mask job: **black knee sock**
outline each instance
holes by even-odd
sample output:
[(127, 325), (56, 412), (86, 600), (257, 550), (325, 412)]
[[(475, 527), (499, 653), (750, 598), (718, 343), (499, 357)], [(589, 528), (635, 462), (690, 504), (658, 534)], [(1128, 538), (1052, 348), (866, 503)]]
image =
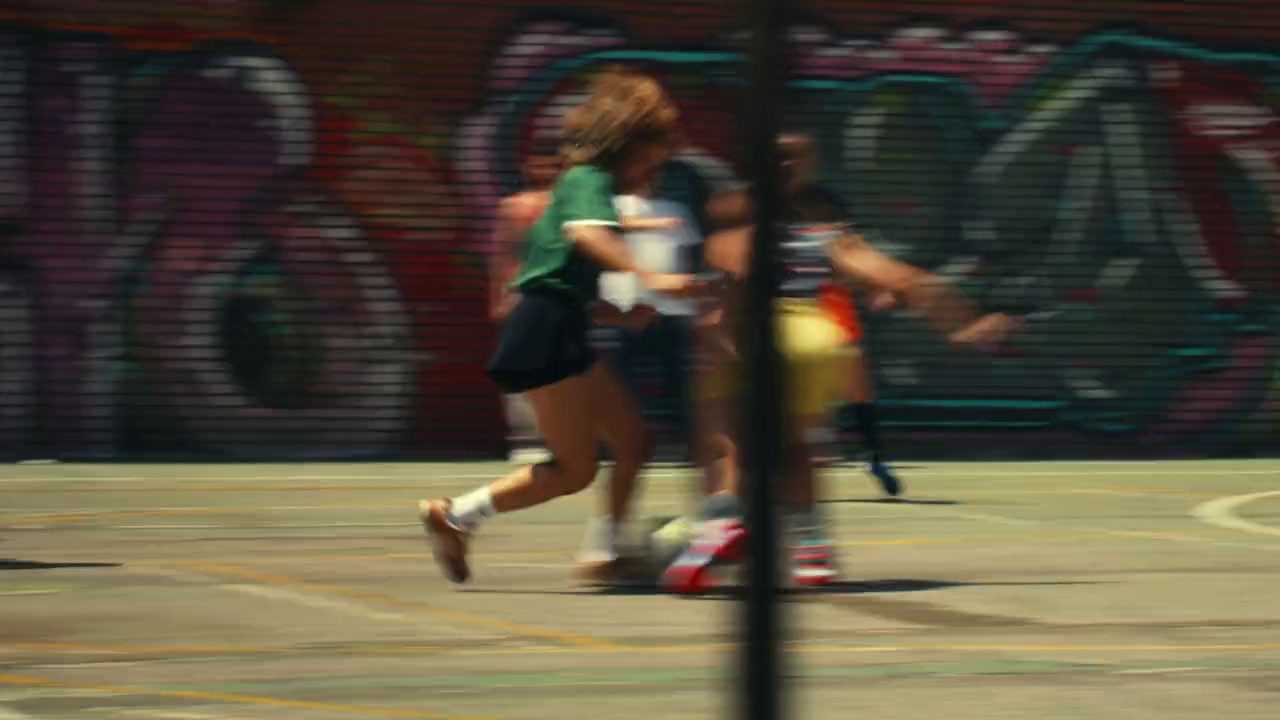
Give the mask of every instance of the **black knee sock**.
[(853, 405), (854, 414), (859, 432), (862, 436), (865, 444), (871, 454), (872, 462), (878, 462), (882, 460), (882, 448), (878, 428), (878, 417), (874, 403), (858, 403)]

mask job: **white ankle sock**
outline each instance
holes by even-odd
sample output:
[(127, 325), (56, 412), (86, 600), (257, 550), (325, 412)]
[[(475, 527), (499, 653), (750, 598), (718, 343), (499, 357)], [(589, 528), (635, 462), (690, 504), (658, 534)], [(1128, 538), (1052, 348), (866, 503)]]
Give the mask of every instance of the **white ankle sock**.
[(603, 517), (590, 519), (579, 553), (579, 562), (590, 562), (611, 561), (617, 559), (617, 550), (619, 530), (618, 524), (610, 517)]
[(496, 514), (490, 489), (485, 486), (453, 499), (450, 510), (451, 520), (459, 529), (470, 532), (477, 528), (482, 521)]

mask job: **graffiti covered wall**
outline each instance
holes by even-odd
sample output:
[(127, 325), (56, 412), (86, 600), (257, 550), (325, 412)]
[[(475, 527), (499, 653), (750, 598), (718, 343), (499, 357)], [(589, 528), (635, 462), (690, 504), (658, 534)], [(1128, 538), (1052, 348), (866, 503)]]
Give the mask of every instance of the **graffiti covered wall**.
[[(487, 456), (503, 452), (502, 405), (481, 369), (490, 344), (485, 266), (497, 203), (516, 189), (527, 137), (550, 125), (595, 68), (615, 62), (640, 63), (663, 78), (681, 107), (689, 141), (668, 174), (667, 195), (698, 208), (709, 192), (733, 180), (743, 38), (722, 3), (657, 6), (641, 17), (619, 2), (565, 3), (565, 13), (529, 17), (515, 2), (468, 5), (443, 24), (402, 3), (278, 2), (175, 3), (159, 14), (144, 3), (62, 0), (14, 10), (0, 37), (0, 201), (6, 237), (0, 259), (0, 447), (14, 457), (266, 457)], [(897, 445), (993, 448), (1010, 455), (1268, 452), (1280, 445), (1280, 233), (1280, 57), (1259, 51), (1280, 26), (1280, 12), (1263, 5), (1248, 29), (1219, 28), (1189, 5), (1143, 15), (1135, 2), (1053, 15), (1028, 5), (989, 2), (917, 17), (911, 3), (818, 3), (792, 27), (788, 116), (820, 139), (823, 183), (843, 196), (882, 249), (950, 278), (983, 306), (1023, 315), (1027, 326), (1010, 353), (984, 355), (940, 343), (909, 311), (893, 310), (866, 316), (879, 391)]]

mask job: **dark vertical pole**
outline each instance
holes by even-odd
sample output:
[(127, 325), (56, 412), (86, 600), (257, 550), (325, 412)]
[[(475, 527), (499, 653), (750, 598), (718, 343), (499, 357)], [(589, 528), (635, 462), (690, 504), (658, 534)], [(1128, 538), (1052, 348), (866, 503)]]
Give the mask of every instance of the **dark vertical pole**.
[(752, 260), (746, 287), (746, 317), (743, 329), (745, 357), (746, 418), (744, 450), (749, 550), (743, 658), (741, 718), (748, 720), (780, 720), (783, 714), (781, 635), (778, 559), (779, 536), (775, 497), (779, 477), (783, 433), (781, 363), (773, 330), (773, 303), (778, 283), (776, 227), (781, 214), (781, 192), (776, 145), (784, 71), (782, 0), (745, 0), (750, 32), (747, 157), (747, 166), (754, 193), (756, 229)]

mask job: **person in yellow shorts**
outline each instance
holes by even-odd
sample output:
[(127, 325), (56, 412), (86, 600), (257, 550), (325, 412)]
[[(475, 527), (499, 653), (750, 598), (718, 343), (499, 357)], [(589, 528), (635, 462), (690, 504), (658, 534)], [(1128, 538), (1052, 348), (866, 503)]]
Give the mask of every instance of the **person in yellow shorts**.
[(788, 409), (793, 419), (817, 421), (825, 417), (846, 394), (849, 381), (847, 370), (856, 349), (848, 343), (847, 330), (819, 303), (811, 299), (781, 298), (775, 303), (777, 341), (780, 352), (786, 361)]
[[(784, 442), (787, 478), (780, 497), (789, 508), (788, 523), (794, 539), (793, 581), (798, 584), (825, 584), (836, 577), (830, 544), (817, 541), (822, 537), (817, 512), (814, 458), (808, 438), (828, 421), (832, 409), (847, 393), (849, 357), (852, 351), (847, 331), (819, 302), (820, 289), (836, 275), (831, 254), (842, 236), (842, 229), (831, 224), (789, 223), (778, 247), (783, 265), (783, 278), (774, 307), (778, 347), (784, 360), (789, 436)], [(704, 439), (728, 450), (712, 457), (730, 466), (734, 486), (723, 480), (715, 490), (721, 495), (734, 495), (736, 490), (736, 431), (729, 420), (735, 416), (731, 404), (736, 398), (738, 370), (730, 333), (723, 326), (703, 340), (709, 348), (700, 382), (701, 398), (719, 420), (703, 432)], [(717, 233), (708, 240), (707, 252), (709, 265), (733, 277), (745, 276), (753, 232), (749, 226)], [(714, 352), (717, 345), (728, 345), (730, 349)]]
[[(793, 553), (793, 582), (804, 586), (830, 583), (836, 576), (834, 549), (826, 537), (818, 514), (815, 459), (810, 440), (814, 431), (827, 425), (835, 408), (856, 392), (851, 383), (860, 337), (826, 303), (827, 293), (836, 283), (851, 282), (910, 306), (951, 341), (981, 347), (997, 341), (1017, 326), (1015, 321), (1000, 315), (983, 315), (972, 303), (928, 271), (896, 261), (875, 249), (845, 223), (832, 221), (798, 207), (793, 193), (778, 247), (783, 273), (774, 309), (777, 340), (785, 365), (789, 421), (785, 449), (785, 477), (779, 498), (786, 506), (787, 529)], [(698, 381), (700, 403), (707, 417), (701, 435), (708, 450), (706, 458), (729, 469), (709, 473), (709, 500), (731, 499), (737, 492), (735, 429), (738, 368), (729, 328), (738, 283), (730, 281), (719, 306), (704, 314), (702, 340), (704, 351)], [(705, 255), (709, 266), (735, 280), (746, 276), (754, 235), (750, 199), (744, 191), (717, 198), (708, 214), (726, 228), (708, 237)], [(664, 583), (668, 590), (685, 591), (703, 586), (706, 566), (715, 561), (728, 561), (741, 547), (743, 529), (719, 524), (705, 537), (694, 537), (685, 553), (668, 570), (679, 582)], [(787, 136), (779, 139), (785, 152)]]
[[(863, 343), (864, 332), (854, 295), (855, 290), (871, 289), (869, 304), (877, 310), (893, 303), (892, 293), (875, 287), (854, 288), (865, 283), (850, 282), (847, 276), (825, 284), (819, 291), (819, 304), (844, 330), (848, 344), (845, 391), (834, 424), (838, 427), (851, 420), (861, 438), (867, 460), (866, 469), (888, 496), (898, 496), (902, 491), (902, 483), (886, 462), (880, 431), (871, 364)], [(786, 187), (786, 211), (792, 220), (845, 224), (852, 216), (841, 199), (817, 182), (817, 155), (812, 139), (803, 133), (786, 133), (779, 138), (778, 146)], [(871, 248), (865, 243), (855, 252), (864, 263)], [(847, 245), (853, 244), (852, 235), (846, 233)]]

